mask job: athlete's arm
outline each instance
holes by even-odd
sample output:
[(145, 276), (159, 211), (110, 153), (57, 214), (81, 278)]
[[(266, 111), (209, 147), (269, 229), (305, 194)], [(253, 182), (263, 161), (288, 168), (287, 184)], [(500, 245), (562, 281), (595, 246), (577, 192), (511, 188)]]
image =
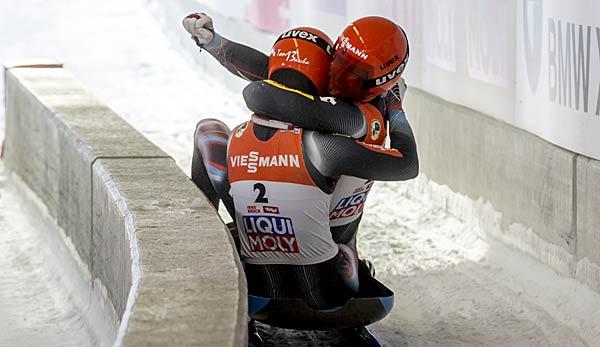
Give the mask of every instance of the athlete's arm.
[(203, 13), (192, 13), (184, 18), (182, 23), (185, 29), (191, 34), (192, 38), (199, 47), (207, 51), (232, 73), (247, 80), (253, 81), (267, 78), (268, 72), (268, 57), (263, 53), (247, 46), (231, 41), (221, 36), (215, 32), (212, 20), (209, 16)]
[(390, 129), (391, 149), (387, 149), (381, 146), (368, 145), (351, 138), (338, 135), (333, 135), (310, 131), (305, 131), (303, 137), (305, 154), (319, 173), (327, 177), (336, 178), (342, 175), (348, 175), (368, 179), (387, 181), (408, 180), (417, 177), (419, 170), (419, 165), (416, 145), (412, 131), (402, 112), (392, 112), (390, 122)]
[(219, 63), (232, 73), (247, 80), (252, 81), (266, 79), (268, 75), (268, 56), (261, 52), (252, 48), (229, 40), (219, 35), (215, 32), (213, 38), (210, 43), (203, 45), (203, 48), (219, 61)]
[(406, 117), (402, 104), (407, 87), (403, 78), (401, 78), (396, 85), (388, 91), (385, 97), (385, 106), (387, 119), (389, 120), (389, 134), (391, 142), (391, 148), (395, 149), (404, 154), (410, 155), (410, 153), (415, 153), (415, 159), (418, 166), (418, 161), (416, 145), (412, 129)]
[[(353, 138), (362, 140), (370, 129), (367, 119), (372, 119), (372, 113), (386, 114), (386, 119), (390, 119), (390, 113), (394, 110), (401, 111), (403, 117), (402, 100), (406, 87), (403, 77), (386, 95), (376, 98), (369, 103), (351, 103), (332, 97), (316, 97), (288, 87), (273, 81), (254, 81), (244, 88), (243, 94), (247, 107), (256, 114), (269, 118), (290, 123), (302, 128), (309, 130), (347, 135)], [(395, 143), (401, 147), (396, 148), (393, 141), (392, 147), (404, 152), (404, 142), (409, 139)], [(412, 131), (405, 118), (403, 118), (403, 130), (407, 125), (412, 137)]]
[(366, 133), (367, 128), (363, 111), (357, 105), (332, 97), (317, 97), (292, 89), (273, 81), (254, 81), (244, 88), (243, 94), (247, 107), (256, 114), (269, 118), (290, 123), (302, 128), (317, 131), (335, 133), (347, 135), (357, 139), (363, 137)]

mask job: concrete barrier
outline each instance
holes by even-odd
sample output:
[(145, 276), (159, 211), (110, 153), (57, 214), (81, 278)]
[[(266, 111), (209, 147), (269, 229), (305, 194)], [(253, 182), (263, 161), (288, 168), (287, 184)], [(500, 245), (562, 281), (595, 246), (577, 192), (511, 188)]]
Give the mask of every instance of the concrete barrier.
[(575, 192), (576, 212), (575, 216), (576, 220), (576, 238), (577, 244), (576, 251), (578, 260), (576, 268), (576, 278), (600, 292), (600, 162), (583, 156), (578, 156), (576, 166), (576, 173), (574, 177), (576, 188)]
[(475, 200), (479, 199), (489, 203), (498, 214), (498, 228), (489, 228), (486, 233), (520, 249), (552, 267), (563, 275), (576, 278), (600, 293), (600, 213), (600, 162), (563, 149), (527, 132), (472, 110), (450, 103), (417, 89), (409, 89), (406, 100), (406, 107), (417, 138), (422, 171), (429, 178)]
[(115, 345), (208, 345), (239, 346), (247, 344), (247, 310), (245, 277), (228, 231), (212, 207), (171, 158), (82, 88), (78, 82), (58, 64), (43, 64), (27, 63), (22, 66), (16, 64), (5, 67), (6, 135), (4, 150), (6, 165), (20, 176), (41, 199), (74, 246), (82, 263), (89, 272), (94, 292), (104, 299), (106, 313), (114, 323)]
[[(475, 200), (481, 198), (491, 203), (495, 210), (501, 213), (500, 226), (505, 233), (515, 224), (521, 224), (525, 229), (530, 228), (540, 240), (549, 243), (542, 247), (536, 239), (505, 240), (549, 264), (565, 275), (572, 274), (575, 246), (575, 237), (573, 207), (573, 190), (574, 154), (549, 143), (527, 132), (477, 112), (445, 101), (422, 91), (411, 89), (406, 98), (406, 108), (417, 138), (422, 172), (435, 182), (447, 185), (453, 190), (466, 195)], [(513, 235), (520, 238), (524, 235)]]

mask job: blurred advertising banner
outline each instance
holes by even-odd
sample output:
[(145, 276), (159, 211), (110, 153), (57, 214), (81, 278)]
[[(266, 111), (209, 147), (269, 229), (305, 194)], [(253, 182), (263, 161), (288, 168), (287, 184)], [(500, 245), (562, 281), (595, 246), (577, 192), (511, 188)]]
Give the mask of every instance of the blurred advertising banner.
[(511, 69), (510, 62), (514, 52), (510, 43), (514, 40), (513, 31), (506, 28), (510, 25), (511, 12), (515, 9), (509, 1), (487, 0), (468, 0), (466, 8), (466, 22), (467, 28), (466, 32), (467, 48), (467, 74), (471, 78), (502, 87), (509, 87), (514, 78), (514, 70)]
[(227, 17), (239, 19), (244, 19), (246, 11), (246, 0), (230, 0), (226, 1), (214, 0), (195, 0), (205, 6), (213, 10), (217, 11), (221, 14)]
[(324, 32), (334, 41), (342, 30), (347, 24), (346, 20), (347, 0), (330, 0), (326, 1), (320, 0), (290, 0), (290, 12), (294, 14), (291, 19), (290, 23), (292, 27), (303, 26), (310, 26), (318, 28)]
[(457, 22), (457, 13), (456, 0), (425, 0), (423, 12), (424, 14), (424, 22), (427, 23), (427, 28), (423, 32), (425, 59), (427, 63), (451, 72), (456, 72)]
[(521, 0), (517, 7), (517, 86), (516, 125), (564, 148), (595, 158), (600, 160), (600, 2), (589, 0), (562, 1), (558, 0)]
[[(411, 38), (411, 59), (407, 68), (407, 76), (411, 77), (407, 82), (441, 98), (476, 110), (509, 123), (514, 123), (515, 87), (515, 59), (514, 44), (515, 0), (422, 0), (417, 10), (416, 31), (419, 35)], [(415, 74), (414, 69), (421, 70)]]
[(291, 14), (289, 10), (289, 0), (249, 0), (246, 6), (246, 20), (258, 28), (273, 33), (280, 33), (290, 27), (290, 18)]

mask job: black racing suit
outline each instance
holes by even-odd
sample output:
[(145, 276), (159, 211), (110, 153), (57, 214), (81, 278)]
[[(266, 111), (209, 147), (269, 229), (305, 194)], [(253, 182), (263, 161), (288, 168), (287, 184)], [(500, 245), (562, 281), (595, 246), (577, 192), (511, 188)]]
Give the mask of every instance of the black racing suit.
[[(346, 136), (327, 134), (305, 130), (302, 135), (302, 157), (310, 176), (317, 187), (326, 193), (333, 193), (337, 178), (342, 175), (347, 175), (380, 180), (401, 180), (413, 178), (417, 173), (410, 174), (405, 171), (406, 165), (415, 159), (401, 157), (400, 152), (376, 146), (371, 147)], [(333, 308), (342, 305), (353, 295), (340, 279), (336, 269), (336, 257), (320, 263), (309, 265), (263, 265), (245, 264), (249, 294), (274, 298), (301, 297), (309, 306), (319, 309)], [(192, 175), (194, 180), (207, 196), (215, 196), (216, 191), (234, 219), (235, 215), (234, 202), (229, 193), (230, 188), (228, 179), (215, 180), (209, 177), (207, 167), (211, 166), (227, 167), (227, 157), (222, 155), (220, 142), (212, 142), (212, 145), (200, 145), (215, 136), (215, 129), (226, 136), (231, 133), (222, 122), (212, 119), (206, 119), (199, 122), (196, 131), (196, 146), (194, 154), (196, 161)], [(262, 141), (269, 141), (279, 130), (256, 124), (253, 128), (255, 137)], [(354, 159), (366, 157), (375, 158), (373, 163)], [(223, 177), (228, 173), (222, 172), (218, 176)], [(396, 141), (393, 136), (392, 145)], [(211, 199), (214, 205), (216, 199)]]
[[(366, 145), (356, 140), (365, 136), (367, 127), (362, 112), (356, 105), (332, 98), (309, 97), (303, 93), (288, 89), (282, 89), (260, 80), (267, 78), (268, 56), (248, 47), (231, 42), (215, 34), (215, 39), (204, 48), (214, 56), (231, 72), (243, 78), (255, 81), (244, 89), (244, 97), (250, 109), (260, 116), (291, 123), (304, 128), (303, 137), (303, 155), (310, 174), (317, 186), (326, 193), (332, 193), (338, 178), (343, 174), (367, 179), (390, 181), (413, 179), (418, 173), (418, 160), (414, 138), (403, 112), (396, 109), (388, 110), (391, 151), (379, 146)], [(344, 303), (352, 295), (343, 287), (335, 269), (334, 259), (322, 263), (306, 266), (280, 265), (246, 265), (249, 291), (256, 295), (272, 297), (288, 297), (290, 293), (301, 296), (306, 303), (316, 308), (331, 308)], [(229, 181), (224, 179), (216, 189), (229, 212), (234, 211), (232, 198), (228, 195)], [(266, 140), (277, 130), (261, 126), (255, 126), (256, 137)], [(355, 235), (359, 221), (341, 229), (351, 229), (350, 233), (342, 232), (337, 234)], [(386, 110), (382, 99), (378, 98), (373, 103), (383, 114)], [(221, 166), (227, 167), (227, 158), (222, 158)], [(336, 233), (332, 231), (336, 242), (349, 242), (335, 239)], [(199, 153), (203, 157), (208, 157), (208, 153)]]
[[(367, 125), (361, 109), (355, 104), (331, 97), (310, 99), (299, 93), (264, 82), (268, 74), (268, 56), (261, 52), (241, 44), (230, 41), (215, 33), (212, 42), (202, 47), (207, 51), (232, 73), (252, 82), (243, 91), (244, 98), (249, 109), (258, 115), (290, 123), (308, 130), (348, 135), (356, 139), (363, 139), (366, 135)], [(364, 170), (355, 176), (365, 178), (371, 172), (377, 170), (378, 180), (407, 179), (418, 174), (418, 159), (415, 140), (410, 126), (401, 108), (387, 106), (383, 97), (379, 97), (370, 102), (390, 120), (389, 134), (391, 139), (391, 147), (403, 153), (404, 159), (401, 169), (388, 164), (389, 158), (384, 156), (375, 159), (370, 152), (350, 153), (346, 140), (328, 140), (336, 143), (335, 149), (339, 149), (338, 154), (326, 161), (325, 166), (333, 166), (322, 168), (326, 172), (334, 172), (337, 165), (360, 165)], [(347, 243), (353, 240), (362, 217), (348, 224), (331, 228), (336, 242)], [(314, 144), (322, 145), (324, 135), (315, 135)], [(354, 162), (346, 163), (341, 157), (353, 154)], [(383, 164), (380, 170), (376, 168), (377, 164)]]
[[(337, 178), (342, 175), (348, 175), (379, 180), (405, 180), (416, 176), (416, 170), (413, 174), (405, 173), (406, 164), (415, 159), (403, 158), (397, 150), (374, 149), (346, 136), (327, 134), (304, 130), (302, 138), (302, 155), (310, 176), (319, 189), (327, 193), (333, 192)], [(336, 257), (320, 263), (309, 265), (263, 265), (245, 264), (249, 294), (272, 298), (301, 297), (309, 306), (319, 309), (333, 308), (342, 305), (353, 295), (340, 279), (336, 269)], [(256, 138), (262, 141), (269, 141), (279, 130), (255, 124), (253, 128)], [(221, 197), (229, 211), (234, 211), (233, 200), (229, 194), (229, 180), (222, 180), (215, 190), (228, 193)], [(211, 147), (202, 147), (200, 154), (203, 158), (214, 157), (209, 151)], [(198, 128), (201, 132), (205, 129), (201, 121)], [(369, 158), (365, 161), (356, 161), (356, 158)], [(395, 145), (395, 138), (391, 140)], [(225, 161), (222, 165), (228, 165)]]

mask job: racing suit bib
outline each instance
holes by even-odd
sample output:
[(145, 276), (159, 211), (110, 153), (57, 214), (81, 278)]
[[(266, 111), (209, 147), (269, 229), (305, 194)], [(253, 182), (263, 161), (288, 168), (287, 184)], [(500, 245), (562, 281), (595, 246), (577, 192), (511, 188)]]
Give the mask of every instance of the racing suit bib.
[[(341, 176), (337, 183), (334, 191), (331, 197), (330, 212), (330, 223), (331, 227), (346, 225), (355, 221), (362, 215), (365, 201), (373, 184), (373, 181), (350, 176)], [(380, 112), (373, 106), (369, 104), (357, 104), (365, 116), (365, 120), (367, 125), (367, 131), (363, 142), (369, 144), (382, 145), (387, 135), (384, 119)]]
[(297, 128), (290, 130), (278, 130), (276, 134), (267, 141), (261, 141), (255, 137), (252, 122), (246, 122), (234, 129), (230, 139), (228, 153), (228, 174), (231, 187), (230, 193), (234, 200), (236, 223), (240, 234), (241, 254), (244, 261), (253, 264), (275, 264), (308, 265), (322, 262), (332, 258), (337, 254), (338, 248), (332, 238), (329, 226), (329, 212), (330, 196), (317, 187), (308, 173), (302, 154), (302, 130)]

